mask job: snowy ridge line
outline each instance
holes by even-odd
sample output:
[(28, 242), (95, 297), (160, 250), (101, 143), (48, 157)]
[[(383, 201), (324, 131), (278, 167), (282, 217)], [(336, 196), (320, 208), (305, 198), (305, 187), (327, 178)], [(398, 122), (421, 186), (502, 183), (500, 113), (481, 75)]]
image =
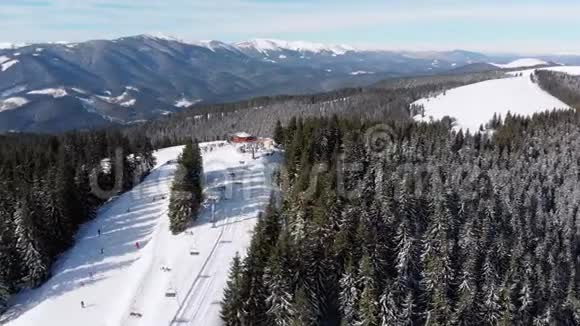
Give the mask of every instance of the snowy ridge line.
[[(183, 311), (187, 308), (186, 304), (191, 297), (192, 293), (202, 276), (207, 266), (208, 265), (217, 249), (225, 231), (232, 223), (229, 223), (224, 225), (221, 229), (219, 234), (209, 254), (205, 260), (199, 272), (187, 293), (183, 301), (180, 305), (173, 318), (170, 325), (177, 323), (182, 315), (183, 315)], [(224, 223), (228, 221), (232, 217), (226, 217)]]

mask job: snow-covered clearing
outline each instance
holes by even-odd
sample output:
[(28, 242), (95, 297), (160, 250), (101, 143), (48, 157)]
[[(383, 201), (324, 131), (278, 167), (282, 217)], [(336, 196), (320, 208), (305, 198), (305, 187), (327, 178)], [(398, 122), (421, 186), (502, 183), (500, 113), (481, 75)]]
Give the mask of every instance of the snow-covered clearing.
[(525, 70), (520, 72), (513, 72), (514, 77), (486, 81), (448, 90), (445, 94), (440, 94), (435, 97), (418, 100), (413, 104), (425, 106), (425, 116), (415, 116), (415, 120), (424, 121), (437, 120), (447, 116), (454, 117), (456, 121), (455, 130), (462, 129), (468, 129), (472, 132), (478, 130), (479, 126), (490, 121), (495, 113), (501, 114), (503, 118), (508, 112), (519, 115), (529, 115), (547, 110), (558, 109), (568, 109), (567, 105), (544, 91), (536, 84), (531, 81), (530, 75), (534, 70)]
[[(266, 207), (272, 190), (270, 177), (279, 157), (276, 153), (270, 157), (260, 152), (255, 160), (248, 154), (239, 153), (233, 146), (220, 142), (202, 144), (203, 148), (216, 147), (211, 151), (204, 152), (203, 157), (206, 180), (205, 191), (210, 193), (225, 185), (225, 197), (216, 202), (213, 215), (210, 204), (205, 205), (197, 222), (185, 233), (175, 237), (169, 233), (167, 213), (170, 187), (176, 167), (175, 162), (183, 147), (166, 148), (155, 153), (158, 161), (156, 168), (141, 184), (103, 207), (96, 218), (80, 229), (75, 246), (63, 255), (54, 267), (52, 278), (40, 288), (24, 292), (15, 298), (14, 305), (5, 316), (5, 325), (16, 326), (55, 325), (94, 326), (141, 325), (145, 326), (176, 325), (220, 325), (219, 313), (221, 300), (231, 260), (236, 252), (244, 253), (249, 244), (258, 213)], [(175, 297), (167, 297), (166, 293), (175, 293)], [(81, 308), (81, 301), (85, 302), (85, 308)]]

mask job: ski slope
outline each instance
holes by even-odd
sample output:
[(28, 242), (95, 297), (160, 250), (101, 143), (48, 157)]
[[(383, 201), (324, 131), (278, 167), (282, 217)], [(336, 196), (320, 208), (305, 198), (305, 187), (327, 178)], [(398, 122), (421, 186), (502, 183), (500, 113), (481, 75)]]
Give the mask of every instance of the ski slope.
[[(534, 71), (534, 69), (510, 73), (512, 77), (502, 79), (490, 80), (456, 88), (447, 91), (434, 97), (420, 99), (412, 104), (423, 106), (425, 110), (424, 115), (418, 115), (413, 118), (419, 121), (439, 120), (447, 115), (456, 119), (454, 130), (467, 129), (473, 132), (478, 130), (480, 125), (484, 125), (492, 119), (495, 112), (504, 117), (509, 111), (513, 114), (526, 116), (547, 110), (570, 108), (566, 104), (544, 91), (536, 84), (532, 82), (530, 76)], [(575, 67), (558, 67), (553, 70), (567, 68), (571, 71), (575, 71)]]
[[(219, 314), (221, 300), (231, 261), (236, 252), (243, 254), (250, 242), (257, 215), (267, 204), (272, 190), (270, 179), (272, 171), (278, 166), (279, 154), (269, 156), (259, 152), (255, 160), (248, 154), (239, 153), (234, 147), (223, 142), (202, 143), (205, 178), (204, 190), (209, 193), (220, 187), (225, 187), (225, 195), (213, 205), (204, 205), (196, 222), (186, 233), (176, 236), (170, 235), (167, 214), (170, 188), (176, 168), (175, 162), (183, 147), (166, 148), (155, 153), (157, 165), (151, 174), (139, 185), (102, 208), (95, 219), (82, 227), (78, 234), (75, 246), (65, 253), (54, 266), (53, 277), (40, 288), (19, 294), (1, 324), (12, 326), (61, 325), (103, 326), (132, 325), (154, 326), (165, 325), (221, 325)], [(176, 297), (167, 297), (166, 293), (173, 293)], [(81, 301), (85, 302), (85, 308), (81, 308)]]

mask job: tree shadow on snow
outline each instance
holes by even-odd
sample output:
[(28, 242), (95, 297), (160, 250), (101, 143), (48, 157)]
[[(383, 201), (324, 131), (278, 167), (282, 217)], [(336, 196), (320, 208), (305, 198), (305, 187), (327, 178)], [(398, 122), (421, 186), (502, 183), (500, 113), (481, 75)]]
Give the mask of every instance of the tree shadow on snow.
[[(156, 198), (160, 196), (158, 182), (168, 181), (170, 177), (162, 176), (161, 169), (152, 173), (142, 184), (135, 187), (133, 191), (123, 194), (107, 204), (105, 209), (100, 209), (98, 217), (82, 226), (76, 236), (76, 242), (73, 248), (63, 254), (52, 267), (53, 275), (39, 288), (24, 291), (14, 297), (12, 307), (0, 318), (0, 325), (13, 320), (36, 306), (45, 300), (57, 298), (69, 292), (85, 286), (90, 286), (107, 279), (109, 272), (121, 270), (129, 267), (140, 258), (135, 255), (131, 255), (147, 245), (156, 226), (159, 216), (165, 213), (167, 206), (165, 201)], [(97, 229), (101, 229), (101, 236), (98, 235)], [(90, 303), (90, 297), (86, 301)], [(137, 241), (140, 248), (137, 248)]]

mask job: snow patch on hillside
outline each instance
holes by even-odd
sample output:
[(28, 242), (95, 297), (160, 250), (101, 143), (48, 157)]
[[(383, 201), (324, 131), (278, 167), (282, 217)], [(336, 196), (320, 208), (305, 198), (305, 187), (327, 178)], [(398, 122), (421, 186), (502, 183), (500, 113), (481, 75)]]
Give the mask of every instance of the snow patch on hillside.
[[(136, 99), (135, 99), (126, 91), (120, 95), (115, 97), (107, 96), (103, 96), (97, 95), (98, 98), (102, 100), (111, 104), (116, 104), (125, 107), (131, 107), (135, 105), (136, 103)], [(110, 94), (110, 92), (107, 93)]]
[(10, 68), (20, 62), (18, 61), (20, 60), (14, 59), (12, 60), (6, 61), (0, 65), (0, 69), (2, 72), (6, 71)]
[(287, 50), (300, 52), (321, 53), (326, 52), (337, 55), (343, 55), (350, 51), (354, 51), (355, 49), (346, 45), (327, 45), (319, 43), (306, 42), (302, 41), (288, 41), (272, 39), (256, 39), (248, 41), (242, 42), (235, 44), (235, 46), (241, 49), (253, 49), (266, 55), (270, 52)]
[(531, 81), (530, 76), (531, 71), (521, 71), (523, 75), (509, 78), (486, 81), (449, 90), (444, 93), (432, 98), (424, 98), (412, 104), (424, 106), (425, 114), (415, 116), (416, 120), (423, 121), (438, 120), (446, 116), (456, 118), (455, 130), (468, 129), (473, 132), (479, 130), (479, 126), (490, 121), (496, 112), (504, 118), (508, 111), (514, 114), (528, 116), (538, 112), (555, 109), (568, 109), (567, 105), (545, 92), (536, 84)]
[(195, 100), (191, 100), (184, 98), (177, 100), (174, 104), (175, 107), (182, 108), (186, 108), (196, 104), (200, 102), (202, 100), (197, 99)]
[(73, 90), (75, 92), (82, 94), (87, 94), (89, 93), (85, 90), (78, 88), (71, 88), (71, 90)]
[(205, 48), (213, 52), (215, 52), (218, 50), (225, 50), (234, 52), (238, 52), (238, 49), (236, 47), (226, 43), (220, 41), (212, 40), (202, 40), (200, 41), (187, 43), (189, 44)]
[(136, 103), (136, 99), (132, 99), (119, 103), (120, 106), (127, 107), (131, 107), (135, 105)]
[(526, 67), (532, 67), (550, 64), (547, 62), (539, 59), (531, 58), (525, 58), (523, 59), (519, 59), (506, 64), (502, 64), (490, 63), (493, 65), (500, 68), (505, 69), (521, 68)]
[(2, 112), (16, 109), (21, 107), (29, 103), (29, 102), (26, 98), (20, 97), (14, 97), (3, 100), (0, 101), (0, 112)]
[(29, 91), (27, 94), (34, 95), (48, 95), (53, 97), (54, 98), (60, 98), (64, 97), (68, 95), (67, 91), (63, 88), (47, 88), (49, 89), (45, 89)]
[(350, 75), (356, 76), (358, 75), (362, 75), (375, 74), (375, 72), (363, 71), (353, 71), (355, 72), (351, 72)]
[(25, 85), (18, 85), (20, 86), (15, 86), (4, 91), (0, 93), (0, 98), (8, 97), (21, 92), (25, 91), (27, 88), (27, 86)]

